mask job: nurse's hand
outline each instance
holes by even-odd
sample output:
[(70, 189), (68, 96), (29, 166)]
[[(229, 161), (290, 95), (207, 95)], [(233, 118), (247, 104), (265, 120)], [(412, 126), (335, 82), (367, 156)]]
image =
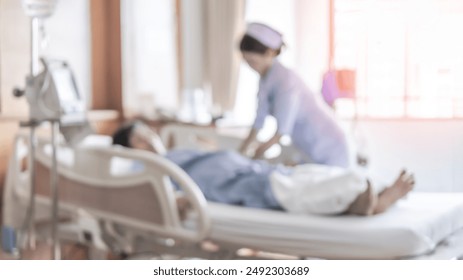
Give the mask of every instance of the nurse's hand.
[(243, 145), (239, 148), (238, 152), (242, 155), (247, 155), (248, 151), (248, 145)]
[(249, 149), (252, 144), (256, 139), (257, 133), (258, 131), (252, 128), (247, 138), (244, 140), (239, 149), (239, 153), (245, 156), (248, 156), (249, 150)]
[(279, 143), (280, 140), (282, 136), (277, 132), (276, 131), (275, 135), (266, 142), (262, 143), (256, 150), (253, 159), (260, 159), (264, 158), (264, 153), (271, 147), (275, 144)]
[(265, 151), (268, 149), (263, 145), (262, 145), (257, 148), (253, 157), (253, 159), (263, 159), (264, 157)]

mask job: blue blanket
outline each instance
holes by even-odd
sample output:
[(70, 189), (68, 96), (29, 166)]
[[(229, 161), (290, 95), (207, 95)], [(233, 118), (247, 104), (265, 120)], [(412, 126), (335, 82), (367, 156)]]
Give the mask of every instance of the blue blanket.
[(258, 208), (281, 209), (273, 194), (269, 179), (270, 174), (274, 171), (286, 173), (289, 171), (283, 167), (271, 165), (263, 161), (249, 159), (233, 151), (205, 152), (190, 150), (172, 150), (165, 157), (172, 161), (182, 168), (194, 181), (199, 187), (207, 200), (217, 202)]

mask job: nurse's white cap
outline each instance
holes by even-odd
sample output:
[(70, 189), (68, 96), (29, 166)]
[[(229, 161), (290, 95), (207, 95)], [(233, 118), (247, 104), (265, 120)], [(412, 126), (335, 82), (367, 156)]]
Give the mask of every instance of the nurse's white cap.
[(247, 27), (246, 35), (252, 37), (264, 45), (270, 48), (276, 50), (283, 46), (283, 41), (282, 34), (270, 27), (264, 24), (258, 23), (250, 23)]

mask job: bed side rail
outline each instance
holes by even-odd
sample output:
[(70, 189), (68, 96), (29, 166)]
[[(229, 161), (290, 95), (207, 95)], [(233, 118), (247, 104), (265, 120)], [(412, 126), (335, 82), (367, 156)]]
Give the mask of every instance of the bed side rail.
[[(84, 210), (90, 213), (98, 219), (105, 220), (135, 228), (165, 237), (181, 239), (191, 241), (200, 241), (207, 237), (210, 231), (210, 220), (206, 211), (207, 203), (199, 188), (186, 173), (173, 163), (163, 158), (144, 151), (139, 151), (119, 147), (83, 146), (74, 150), (62, 145), (57, 150), (58, 158), (60, 209), (66, 211), (76, 212)], [(38, 174), (36, 181), (37, 195), (36, 204), (43, 206), (50, 206), (50, 185), (49, 181), (51, 161), (50, 154), (50, 146), (47, 139), (39, 139), (36, 151), (36, 166)], [(172, 185), (171, 179), (175, 181), (189, 201), (192, 212), (196, 213), (195, 228), (185, 228), (178, 212), (176, 200), (177, 193)], [(133, 173), (124, 166), (125, 172), (114, 172), (114, 162), (123, 160), (143, 162), (144, 169)], [(15, 174), (23, 173), (19, 163), (19, 159), (15, 159), (13, 170)], [(10, 191), (14, 192), (18, 186), (17, 182), (12, 182), (12, 187)], [(22, 194), (22, 200), (27, 200), (28, 196)], [(26, 137), (18, 136), (17, 142), (22, 138), (27, 141)], [(29, 184), (29, 180), (23, 180), (23, 184)], [(66, 159), (61, 158), (64, 154)]]

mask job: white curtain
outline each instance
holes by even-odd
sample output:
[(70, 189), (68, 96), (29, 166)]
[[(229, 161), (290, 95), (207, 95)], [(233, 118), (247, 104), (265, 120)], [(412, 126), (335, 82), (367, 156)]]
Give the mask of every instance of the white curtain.
[(241, 60), (238, 48), (239, 41), (243, 33), (245, 25), (244, 18), (244, 12), (245, 0), (205, 0), (206, 16), (206, 34), (205, 47), (206, 53), (205, 57), (206, 65), (206, 81), (209, 82), (212, 95), (213, 106), (220, 111), (229, 111), (233, 109), (235, 102), (240, 64)]
[(182, 65), (183, 71), (182, 86), (184, 93), (183, 98), (189, 98), (184, 94), (192, 94), (195, 90), (199, 89), (211, 95), (213, 113), (220, 113), (231, 110), (234, 106), (236, 95), (240, 62), (240, 57), (238, 47), (239, 40), (245, 28), (244, 15), (245, 0), (183, 0), (181, 9), (182, 19)]
[(121, 0), (122, 59), (123, 63), (123, 91), (124, 115), (140, 114), (149, 118), (156, 118), (156, 109), (177, 110), (178, 85), (177, 44), (175, 1), (171, 0), (156, 1), (148, 0)]

